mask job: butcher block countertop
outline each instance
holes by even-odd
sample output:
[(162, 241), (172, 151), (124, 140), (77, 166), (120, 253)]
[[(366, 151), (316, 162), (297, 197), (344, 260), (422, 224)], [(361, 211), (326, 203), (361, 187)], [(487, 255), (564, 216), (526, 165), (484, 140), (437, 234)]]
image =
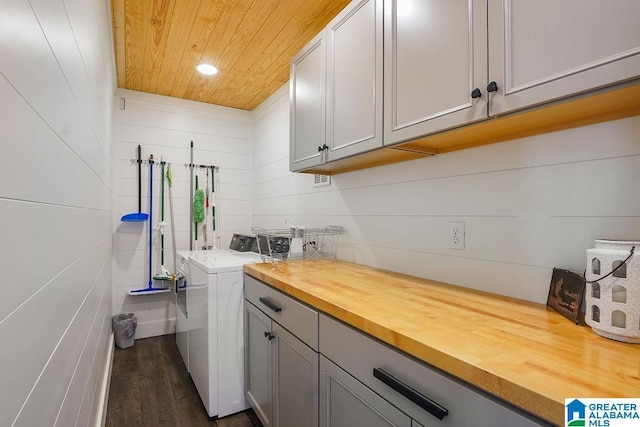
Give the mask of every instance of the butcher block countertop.
[(416, 358), (436, 367), (556, 425), (564, 425), (564, 399), (570, 397), (640, 397), (640, 345), (621, 343), (598, 336), (587, 326), (578, 326), (568, 319), (542, 305), (346, 262), (325, 260), (310, 260), (271, 264), (253, 264), (243, 266), (246, 273)]

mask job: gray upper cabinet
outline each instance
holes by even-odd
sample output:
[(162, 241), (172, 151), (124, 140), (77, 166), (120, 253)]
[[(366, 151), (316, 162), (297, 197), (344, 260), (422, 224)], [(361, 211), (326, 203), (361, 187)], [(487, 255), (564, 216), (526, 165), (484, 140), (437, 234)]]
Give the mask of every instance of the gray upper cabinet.
[(326, 135), (328, 148), (327, 160), (334, 160), (377, 148), (382, 146), (383, 61), (383, 7), (382, 0), (361, 0), (352, 3), (344, 10), (326, 28), (327, 45), (327, 131)]
[(331, 21), (328, 26), (297, 55), (293, 59), (291, 65), (290, 96), (290, 171), (298, 171), (377, 148), (382, 147), (383, 59), (383, 17), (382, 0), (355, 0)]
[(384, 89), (384, 145), (393, 144), (435, 132), (487, 118), (487, 33), (486, 0), (449, 1), (435, 0), (407, 1), (399, 0), (385, 0), (384, 46), (385, 50), (384, 65), (385, 78)]
[(497, 115), (624, 81), (640, 76), (640, 30), (638, 24), (640, 13), (640, 3), (636, 0), (617, 0), (613, 2), (604, 2), (600, 0), (568, 0), (560, 1), (548, 0), (489, 0), (489, 81), (497, 82), (498, 90), (491, 98), (490, 115)]
[[(628, 100), (621, 106), (599, 102), (608, 95), (597, 90), (633, 80), (640, 83), (640, 31), (636, 22), (640, 12), (640, 0), (564, 0), (560, 2), (549, 0), (354, 0), (293, 60), (291, 68), (291, 171), (328, 171), (336, 173), (414, 158), (400, 158), (396, 149), (427, 154), (434, 154), (622, 117), (637, 114), (637, 104)], [(542, 109), (536, 107), (588, 93), (596, 95), (590, 99), (573, 99), (562, 106)], [(630, 90), (621, 95), (632, 100), (637, 98), (636, 91)], [(395, 148), (354, 156), (386, 146)], [(455, 138), (444, 131), (459, 130)], [(502, 115), (505, 120), (486, 121)], [(521, 109), (523, 114), (507, 116)], [(464, 126), (483, 121), (476, 126)]]
[(321, 163), (324, 151), (317, 149), (325, 145), (325, 96), (326, 74), (326, 40), (322, 32), (304, 47), (292, 60), (290, 74), (290, 170), (294, 171), (304, 169)]
[(385, 0), (385, 146), (411, 140), (466, 124), (637, 78), (640, 74), (640, 34), (636, 21), (640, 13), (640, 1), (624, 0), (605, 3), (599, 0), (534, 1), (530, 0), (459, 0), (453, 1), (427, 0), (421, 1)]

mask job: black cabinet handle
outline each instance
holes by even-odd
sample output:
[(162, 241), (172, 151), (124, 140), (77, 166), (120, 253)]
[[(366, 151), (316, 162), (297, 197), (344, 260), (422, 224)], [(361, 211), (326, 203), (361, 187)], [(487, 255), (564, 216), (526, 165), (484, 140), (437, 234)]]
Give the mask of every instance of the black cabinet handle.
[(277, 313), (283, 310), (282, 309), (282, 308), (278, 306), (265, 297), (261, 297), (260, 296), (259, 301), (273, 311)]
[(428, 412), (435, 417), (441, 420), (449, 413), (447, 409), (425, 396), (390, 374), (379, 368), (373, 368), (373, 376), (402, 395)]
[(495, 92), (498, 90), (498, 86), (496, 82), (494, 80), (487, 85), (487, 91), (491, 93), (491, 92)]
[(274, 336), (272, 333), (268, 332), (264, 332), (264, 334), (265, 338), (266, 338), (270, 341), (275, 338), (275, 334)]
[(471, 93), (471, 98), (473, 99), (480, 98), (482, 95), (482, 93), (480, 89), (479, 88), (475, 88)]
[(324, 148), (322, 146), (318, 146), (317, 151), (318, 149), (318, 153), (319, 152), (323, 151)]

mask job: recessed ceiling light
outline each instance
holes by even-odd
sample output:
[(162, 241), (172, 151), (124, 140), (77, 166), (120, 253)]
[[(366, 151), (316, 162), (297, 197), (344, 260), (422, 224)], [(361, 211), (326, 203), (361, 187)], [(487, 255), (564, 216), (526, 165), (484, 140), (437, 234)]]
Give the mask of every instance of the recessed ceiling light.
[(196, 68), (196, 70), (202, 74), (207, 75), (214, 75), (218, 73), (218, 69), (214, 66), (210, 64), (199, 64)]

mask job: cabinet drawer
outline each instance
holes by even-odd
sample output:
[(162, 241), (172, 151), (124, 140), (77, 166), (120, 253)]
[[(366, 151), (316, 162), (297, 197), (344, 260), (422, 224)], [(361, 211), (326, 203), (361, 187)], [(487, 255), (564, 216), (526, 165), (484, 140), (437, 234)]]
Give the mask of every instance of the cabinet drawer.
[(310, 347), (317, 351), (318, 349), (318, 313), (300, 302), (261, 282), (250, 276), (245, 274), (244, 284), (245, 290), (245, 298)]
[(372, 391), (325, 357), (320, 356), (320, 427), (349, 426), (386, 427), (412, 427), (412, 421), (410, 417)]
[(466, 427), (472, 425), (480, 427), (524, 427), (549, 425), (540, 420), (536, 420), (505, 404), (460, 382), (377, 341), (352, 328), (324, 315), (320, 315), (319, 324), (320, 352), (375, 392), (423, 425), (428, 426)]

